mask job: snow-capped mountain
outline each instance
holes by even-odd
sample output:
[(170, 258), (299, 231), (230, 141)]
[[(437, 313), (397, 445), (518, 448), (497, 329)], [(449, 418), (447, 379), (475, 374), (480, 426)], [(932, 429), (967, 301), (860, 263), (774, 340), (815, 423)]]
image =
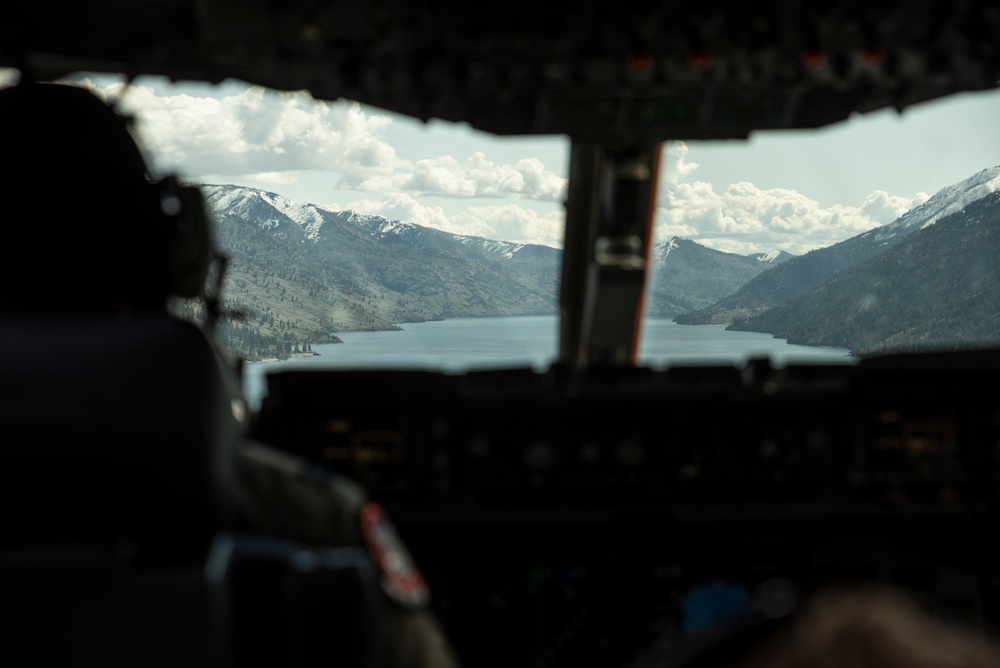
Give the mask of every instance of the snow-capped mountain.
[(755, 278), (733, 294), (706, 308), (678, 317), (677, 322), (684, 324), (728, 324), (757, 315), (815, 288), (843, 270), (861, 261), (888, 250), (919, 229), (926, 228), (1000, 189), (1000, 165), (982, 171), (954, 185), (944, 188), (923, 204), (911, 210), (892, 223), (869, 231), (828, 247), (816, 250), (789, 260)]
[(950, 205), (951, 213), (925, 217), (923, 222), (911, 223), (911, 233), (884, 251), (848, 267), (814, 289), (751, 318), (736, 322), (731, 328), (767, 332), (791, 342), (848, 348), (859, 354), (1000, 345), (1000, 229), (1000, 192), (973, 186), (986, 195), (974, 198), (963, 197), (968, 191), (958, 193), (951, 202), (961, 202), (961, 208)]
[(225, 296), (229, 304), (251, 314), (245, 325), (274, 336), (294, 332), (297, 341), (323, 341), (336, 331), (366, 329), (391, 329), (398, 323), (458, 317), (555, 313), (561, 252), (553, 248), (454, 235), (410, 223), (347, 211), (333, 211), (311, 204), (301, 204), (267, 191), (227, 185), (212, 185), (201, 187), (216, 220), (217, 243), (230, 258)]
[[(342, 230), (334, 229), (339, 225), (346, 223), (370, 232), (374, 239), (383, 240), (393, 235), (418, 248), (434, 248), (453, 241), (490, 256), (509, 259), (529, 245), (470, 236), (456, 235), (411, 223), (353, 211), (335, 211), (312, 204), (296, 202), (277, 194), (258, 189), (227, 185), (204, 185), (202, 189), (210, 206), (219, 215), (240, 217), (262, 229), (273, 230), (277, 236), (316, 243), (340, 236)], [(298, 226), (298, 231), (293, 232), (294, 228), (286, 229), (290, 225)]]
[[(218, 244), (231, 257), (225, 295), (230, 305), (251, 314), (245, 325), (270, 336), (293, 336), (300, 341), (321, 341), (332, 332), (355, 329), (391, 329), (396, 323), (465, 316), (555, 313), (562, 252), (551, 247), (456, 235), (412, 223), (349, 211), (334, 211), (312, 204), (300, 203), (264, 190), (227, 185), (206, 185), (201, 188), (217, 221)], [(672, 238), (653, 248), (648, 313), (654, 317), (669, 317), (711, 304), (770, 267), (772, 262), (712, 250), (688, 240)]]
[(902, 215), (894, 222), (861, 235), (869, 235), (881, 241), (899, 235), (904, 235), (915, 230), (924, 228), (951, 214), (961, 211), (974, 202), (1000, 189), (1000, 165), (982, 170), (974, 175), (958, 183), (941, 189), (923, 204)]
[(326, 220), (320, 207), (312, 204), (298, 203), (277, 194), (258, 189), (226, 185), (202, 185), (201, 189), (210, 207), (217, 215), (221, 214), (238, 217), (251, 222), (262, 229), (274, 229), (293, 224), (301, 229), (304, 237), (312, 242), (318, 240), (322, 226)]
[(737, 289), (773, 265), (752, 258), (710, 249), (690, 240), (673, 237), (654, 246), (651, 259), (651, 275), (649, 285), (648, 314), (653, 317), (671, 317), (696, 309), (708, 306)]

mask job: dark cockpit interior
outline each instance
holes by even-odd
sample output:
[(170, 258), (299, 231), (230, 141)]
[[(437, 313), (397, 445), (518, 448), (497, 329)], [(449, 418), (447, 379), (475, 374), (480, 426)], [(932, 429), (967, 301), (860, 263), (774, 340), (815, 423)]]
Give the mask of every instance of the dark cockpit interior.
[[(912, 591), (936, 617), (991, 632), (1000, 620), (1000, 555), (995, 544), (1000, 451), (1000, 352), (990, 349), (871, 357), (851, 366), (779, 365), (757, 358), (742, 366), (688, 366), (653, 370), (634, 363), (643, 309), (661, 143), (672, 139), (743, 140), (754, 131), (816, 129), (860, 113), (893, 109), (1000, 85), (1000, 6), (987, 1), (675, 2), (514, 2), (490, 7), (463, 3), (177, 0), (34, 3), (17, 0), (0, 24), (0, 64), (48, 81), (76, 72), (108, 72), (217, 83), (231, 78), (277, 90), (305, 90), (319, 100), (348, 99), (414, 117), (460, 122), (496, 135), (567, 135), (571, 146), (559, 304), (558, 361), (544, 372), (522, 369), (447, 374), (421, 371), (283, 371), (269, 375), (267, 399), (244, 420), (246, 437), (356, 481), (388, 511), (430, 586), (431, 607), (465, 666), (724, 666), (729, 652), (775, 628), (815, 591), (834, 585), (880, 583)], [(299, 666), (321, 657), (360, 666), (377, 665), (364, 647), (375, 623), (366, 619), (372, 577), (362, 555), (340, 553), (336, 564), (275, 575), (285, 543), (218, 546), (254, 555), (235, 569), (222, 631), (207, 622), (177, 626), (188, 637), (216, 629), (229, 644), (190, 663)], [(143, 438), (157, 446), (157, 457), (128, 460), (128, 467), (159, 471), (168, 486), (177, 483), (183, 463), (167, 442), (204, 443), (221, 434), (185, 434), (178, 421), (202, 415), (212, 400), (178, 386), (145, 388), (144, 412), (115, 417), (114, 392), (56, 410), (71, 420), (47, 431), (45, 453), (19, 454), (33, 471), (62, 462), (81, 469), (94, 464), (65, 444), (106, 439), (120, 447)], [(25, 552), (4, 542), (4, 564), (33, 564), (4, 578), (4, 588), (29, 598), (53, 551)], [(83, 368), (63, 358), (46, 364), (61, 386), (116, 374), (133, 387), (163, 369)], [(29, 444), (51, 406), (35, 415), (4, 413), (3, 440)], [(0, 344), (43, 356), (54, 335), (5, 326)], [(43, 498), (53, 514), (83, 492), (74, 476), (56, 474)], [(152, 623), (170, 626), (172, 608), (151, 606), (133, 586), (127, 599)], [(174, 430), (149, 436), (138, 423), (159, 409), (175, 415)], [(36, 507), (18, 497), (35, 488), (17, 474), (5, 474), (8, 503)], [(9, 405), (41, 406), (18, 390), (36, 382), (20, 379), (1, 395)], [(119, 430), (85, 431), (105, 405)], [(79, 605), (50, 618), (68, 626), (88, 611)], [(212, 495), (199, 488), (176, 488), (189, 504)], [(119, 336), (145, 346), (142, 324)], [(32, 628), (32, 643), (63, 632)], [(158, 642), (137, 633), (135, 647)], [(5, 374), (21, 368), (5, 356)], [(126, 494), (143, 495), (141, 479)], [(197, 386), (208, 395), (215, 377)], [(94, 623), (80, 633), (106, 633)], [(10, 525), (30, 533), (28, 520)], [(76, 370), (60, 378), (60, 363)], [(205, 353), (192, 342), (189, 357)]]
[(695, 4), (665, 1), (654, 6), (591, 0), (570, 8), (551, 3), (517, 2), (486, 10), (466, 3), (382, 1), (364, 4), (310, 1), (235, 3), (224, 0), (159, 0), (142, 4), (106, 0), (96, 4), (55, 7), (20, 3), (12, 7), (2, 29), (2, 59), (5, 66), (30, 65), (42, 79), (82, 70), (164, 75), (173, 79), (218, 82), (231, 77), (278, 90), (308, 90), (317, 99), (347, 98), (423, 119), (434, 118), (465, 122), (484, 131), (506, 135), (567, 134), (579, 142), (636, 144), (667, 140), (745, 138), (751, 130), (812, 128), (885, 107), (900, 109), (955, 92), (994, 88), (998, 69), (996, 9), (990, 3), (904, 2), (837, 0), (806, 5), (786, 0), (752, 4), (716, 0)]

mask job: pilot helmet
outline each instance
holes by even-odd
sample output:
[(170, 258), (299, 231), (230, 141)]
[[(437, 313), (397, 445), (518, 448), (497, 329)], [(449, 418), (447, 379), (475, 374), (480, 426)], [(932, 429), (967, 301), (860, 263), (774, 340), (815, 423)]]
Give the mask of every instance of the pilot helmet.
[(6, 134), (0, 166), (0, 194), (11, 209), (22, 213), (8, 216), (0, 246), (0, 311), (40, 313), (119, 311), (162, 309), (170, 296), (196, 297), (205, 279), (210, 258), (208, 225), (199, 193), (170, 179), (153, 180), (126, 118), (94, 93), (83, 86), (23, 81), (0, 91), (0, 126)]

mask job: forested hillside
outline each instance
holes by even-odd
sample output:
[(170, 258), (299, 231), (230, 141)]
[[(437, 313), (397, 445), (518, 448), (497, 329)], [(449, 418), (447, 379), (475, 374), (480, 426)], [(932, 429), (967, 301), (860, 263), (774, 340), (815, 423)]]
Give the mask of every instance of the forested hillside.
[[(399, 323), (462, 317), (556, 314), (562, 251), (551, 247), (460, 236), (417, 225), (349, 211), (332, 211), (310, 204), (297, 203), (270, 192), (235, 186), (202, 186), (215, 218), (217, 245), (228, 258), (222, 293), (227, 318), (220, 325), (220, 335), (229, 349), (249, 360), (286, 357), (296, 345), (337, 341), (337, 332), (392, 329)], [(716, 251), (687, 240), (672, 238), (654, 247), (650, 278), (649, 315), (668, 318), (712, 303), (788, 256), (775, 252), (752, 258)], [(188, 315), (199, 316), (197, 305), (182, 305)]]
[(693, 310), (707, 307), (738, 289), (752, 279), (773, 267), (772, 260), (793, 256), (775, 254), (770, 258), (763, 257), (757, 258), (740, 256), (711, 249), (686, 239), (672, 238), (654, 248), (649, 289), (650, 293), (648, 315), (652, 317), (674, 317)]
[(681, 324), (729, 324), (757, 316), (800, 295), (806, 294), (848, 267), (884, 252), (901, 242), (910, 234), (963, 209), (973, 202), (1000, 188), (1000, 166), (983, 170), (958, 183), (942, 189), (922, 205), (911, 210), (892, 223), (869, 231), (828, 247), (815, 250), (783, 263), (772, 271), (764, 273), (735, 292), (710, 306), (678, 317), (676, 321)]
[(1000, 192), (995, 192), (921, 230), (917, 230), (893, 247), (837, 274), (818, 288), (759, 315), (734, 321), (732, 329), (768, 332), (791, 343), (845, 347), (860, 355), (899, 351), (1000, 345)]

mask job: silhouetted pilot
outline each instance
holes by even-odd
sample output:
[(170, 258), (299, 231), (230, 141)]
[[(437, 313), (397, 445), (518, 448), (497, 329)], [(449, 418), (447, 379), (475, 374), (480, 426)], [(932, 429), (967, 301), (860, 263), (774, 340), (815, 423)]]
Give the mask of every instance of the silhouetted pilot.
[(127, 545), (143, 559), (165, 562), (201, 554), (219, 529), (253, 530), (324, 547), (365, 546), (380, 569), (384, 600), (377, 666), (455, 666), (452, 650), (427, 609), (427, 588), (384, 514), (354, 482), (243, 438), (244, 406), (235, 368), (200, 329), (168, 314), (169, 298), (201, 296), (213, 254), (209, 223), (198, 191), (170, 179), (152, 179), (125, 120), (93, 94), (81, 87), (28, 82), (0, 90), (0, 125), (6, 133), (0, 167), (0, 194), (8, 212), (0, 236), (0, 425), (5, 439), (0, 498), (7, 512), (2, 546), (76, 543), (97, 537)]

